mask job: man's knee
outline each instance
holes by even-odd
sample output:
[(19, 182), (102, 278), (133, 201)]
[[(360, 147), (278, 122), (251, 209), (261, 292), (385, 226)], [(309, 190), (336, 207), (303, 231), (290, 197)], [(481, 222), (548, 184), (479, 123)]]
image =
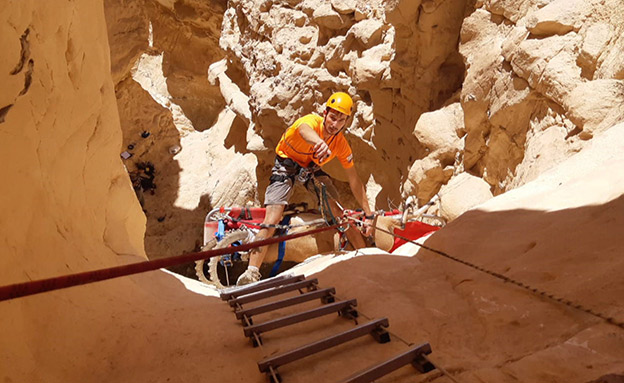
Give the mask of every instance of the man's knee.
[(264, 222), (265, 224), (276, 225), (281, 221), (283, 214), (286, 205), (282, 204), (272, 204), (265, 207), (265, 215)]

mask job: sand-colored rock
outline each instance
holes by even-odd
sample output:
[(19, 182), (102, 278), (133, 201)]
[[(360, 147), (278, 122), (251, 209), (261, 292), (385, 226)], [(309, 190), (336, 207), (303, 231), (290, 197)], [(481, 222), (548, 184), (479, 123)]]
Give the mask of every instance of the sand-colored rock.
[(563, 35), (573, 31), (578, 31), (587, 15), (592, 11), (592, 1), (570, 0), (565, 1), (561, 0), (555, 0), (536, 11), (527, 19), (526, 26), (531, 33), (538, 36)]
[(613, 36), (614, 31), (614, 27), (608, 24), (602, 23), (599, 23), (588, 26), (584, 32), (584, 36), (578, 61), (584, 72), (584, 77), (592, 79), (596, 69), (599, 58), (604, 52)]
[(464, 132), (463, 117), (463, 112), (459, 103), (455, 103), (433, 112), (423, 114), (416, 125), (414, 129), (413, 133), (419, 141), (424, 146), (431, 152), (442, 151), (447, 154), (452, 158), (459, 149), (459, 141)]
[(599, 58), (598, 67), (594, 76), (594, 78), (601, 79), (608, 79), (612, 78), (621, 80), (624, 79), (624, 60), (621, 55), (616, 54), (624, 47), (624, 38), (617, 31), (621, 31), (621, 27), (615, 31), (613, 37), (603, 51), (603, 55)]
[[(10, 107), (0, 106), (4, 111), (0, 125), (0, 138), (3, 181), (0, 202), (3, 211), (2, 228), (2, 282), (6, 284), (120, 263), (120, 255), (145, 256), (142, 243), (145, 221), (119, 157), (121, 136), (118, 129), (118, 114), (113, 92), (106, 42), (106, 30), (100, 9), (92, 9), (87, 2), (78, 2), (72, 5), (11, 4), (2, 15), (2, 24), (8, 25), (1, 41), (8, 54), (1, 60), (3, 68), (12, 68), (3, 72), (3, 102), (9, 102)], [(43, 38), (59, 33), (59, 39)], [(93, 40), (103, 41), (101, 45), (92, 45)]]
[(580, 41), (579, 36), (573, 32), (564, 36), (553, 36), (543, 39), (528, 39), (520, 43), (517, 51), (508, 58), (515, 73), (527, 81), (531, 87), (556, 102), (564, 103), (567, 95), (577, 85), (581, 82), (581, 70), (576, 64), (576, 54), (575, 50)]
[(358, 1), (356, 0), (331, 0), (331, 4), (333, 8), (337, 11), (342, 14), (348, 14), (352, 13), (356, 10), (358, 5)]
[(408, 179), (403, 186), (403, 193), (407, 196), (414, 195), (418, 197), (419, 206), (429, 201), (437, 192), (441, 186), (447, 183), (453, 175), (455, 170), (452, 165), (445, 165), (443, 161), (434, 155), (426, 157), (422, 160), (415, 161), (409, 170)]
[[(599, 132), (608, 129), (616, 123), (624, 120), (624, 80), (597, 80), (581, 83), (571, 92), (567, 103), (570, 111), (569, 116), (570, 120), (583, 129), (579, 136), (583, 139), (589, 139)], [(587, 102), (588, 99), (593, 100), (592, 104)]]
[(312, 16), (313, 19), (319, 26), (327, 28), (331, 30), (336, 30), (341, 29), (347, 26), (347, 22), (342, 14), (339, 13), (334, 10), (329, 2), (321, 2), (320, 6), (315, 7)]
[(440, 197), (440, 215), (448, 221), (454, 220), (465, 212), (486, 201), (492, 198), (492, 194), (489, 185), (483, 179), (465, 173), (461, 173), (449, 181), (446, 185), (442, 186), (439, 193)]
[[(0, 39), (4, 51), (18, 53), (1, 57), (2, 66), (14, 67), (20, 60), (20, 38), (28, 29), (24, 68), (13, 75), (3, 70), (1, 83), (10, 85), (12, 77), (20, 78), (20, 88), (3, 88), (2, 94), (13, 90), (13, 106), (0, 124), (2, 173), (0, 204), (3, 214), (0, 224), (0, 277), (2, 285), (81, 272), (146, 260), (143, 245), (145, 220), (119, 157), (122, 136), (110, 67), (106, 27), (102, 5), (96, 6), (90, 1), (58, 2), (42, 3), (10, 2), (3, 10), (0, 24), (10, 26)], [(196, 316), (218, 318), (222, 305), (211, 306), (202, 296), (190, 296), (178, 280), (161, 272), (121, 279), (0, 303), (0, 379), (7, 382), (134, 381), (176, 379), (194, 369), (204, 358), (192, 356), (210, 352), (209, 341), (229, 337), (216, 329), (205, 331), (197, 338), (195, 331)], [(250, 368), (248, 373), (234, 372), (230, 374), (249, 381), (258, 375)], [(210, 366), (189, 374), (198, 378), (215, 370)], [(25, 76), (33, 76), (22, 95)], [(254, 351), (246, 348), (239, 355)]]
[(464, 145), (460, 137), (464, 134), (463, 113), (459, 103), (454, 103), (437, 111), (423, 114), (414, 128), (413, 134), (426, 149), (428, 155), (423, 159), (414, 162), (409, 171), (407, 179), (403, 186), (403, 195), (405, 199), (410, 195), (417, 195), (420, 205), (428, 202), (439, 190), (442, 185), (446, 184), (453, 175), (459, 171), (456, 159)]
[(528, 14), (542, 8), (552, 2), (552, 0), (476, 0), (476, 7), (482, 7), (490, 13), (494, 15), (501, 16), (515, 24), (521, 23), (521, 20)]
[(381, 20), (371, 19), (367, 19), (359, 22), (353, 25), (350, 29), (348, 33), (353, 35), (357, 41), (361, 43), (364, 48), (369, 48), (378, 44), (382, 41), (383, 23)]
[(388, 65), (392, 55), (392, 49), (388, 46), (376, 46), (363, 52), (361, 57), (353, 61), (349, 73), (351, 75), (356, 86), (363, 88), (375, 88), (380, 82), (384, 76), (387, 77), (390, 69)]
[[(622, 17), (620, 0), (595, 1), (580, 26), (574, 13), (545, 14), (546, 4), (566, 5), (559, 1), (476, 1), (476, 12), (467, 12), (463, 1), (325, 1), (346, 25), (337, 30), (313, 24), (318, 1), (265, 2), (229, 1), (220, 45), (227, 51), (228, 65), (210, 85), (207, 68), (225, 55), (216, 44), (224, 2), (158, 0), (130, 4), (105, 1), (108, 19), (100, 2), (75, 1), (8, 2), (3, 9), (1, 27), (0, 158), (2, 164), (0, 190), (0, 279), (4, 285), (145, 260), (142, 235), (146, 224), (124, 169), (137, 160), (156, 160), (156, 193), (144, 195), (148, 229), (147, 245), (158, 244), (150, 256), (170, 254), (192, 247), (192, 238), (201, 238), (201, 221), (210, 205), (255, 200), (265, 186), (270, 154), (247, 147), (251, 124), (269, 152), (280, 133), (298, 113), (321, 109), (322, 100), (336, 88), (354, 93), (358, 107), (349, 136), (370, 197), (380, 206), (409, 180), (412, 194), (423, 192), (452, 196), (452, 184), (466, 178), (478, 185), (462, 194), (487, 197), (486, 188), (500, 194), (463, 214), (425, 241), (425, 245), (624, 322), (622, 264), (624, 126), (621, 122)], [(257, 369), (257, 360), (354, 325), (335, 316), (271, 334), (262, 352), (249, 346), (227, 304), (186, 289), (194, 283), (158, 271), (0, 303), (0, 380), (8, 382), (146, 381), (265, 381)], [(414, 259), (368, 248), (363, 256), (326, 256), (349, 260), (330, 267), (320, 261), (307, 264), (324, 287), (335, 286), (340, 297), (358, 298), (358, 310), (367, 317), (389, 317), (392, 332), (408, 342), (430, 342), (433, 360), (461, 382), (597, 382), (622, 378), (624, 354), (622, 330), (593, 315), (544, 298), (422, 249)], [(406, 349), (404, 343), (394, 341), (379, 348), (317, 355), (281, 370), (286, 381), (333, 381)], [(394, 46), (393, 58), (375, 61), (386, 66), (379, 78), (372, 76), (360, 90), (347, 72), (364, 54), (346, 35), (354, 23), (369, 18), (384, 20), (385, 35), (372, 52)], [(449, 148), (439, 136), (414, 138), (413, 128), (433, 117), (457, 122), (462, 112), (465, 125), (463, 164), (444, 164), (425, 146)], [(281, 51), (272, 46), (273, 32), (292, 25), (303, 27), (292, 47), (280, 34)], [(526, 28), (530, 17), (543, 17), (533, 28), (555, 34), (535, 39)], [(414, 369), (408, 365), (389, 380), (414, 380)], [(463, 21), (460, 51), (467, 70), (465, 81), (456, 42)], [(132, 144), (134, 156), (122, 163), (118, 155)], [(453, 97), (463, 81), (459, 112)], [(433, 372), (419, 380), (449, 380)], [(309, 56), (303, 46), (313, 45), (321, 42)], [(206, 173), (228, 169), (227, 177)], [(247, 95), (251, 122), (245, 121)], [(209, 296), (215, 291), (194, 287)]]
[[(477, 3), (478, 8), (463, 24), (460, 48), (468, 69), (461, 96), (467, 134), (463, 157), (464, 167), (484, 178), (493, 188), (495, 194), (518, 186), (577, 151), (592, 135), (592, 130), (611, 126), (622, 118), (619, 109), (621, 102), (616, 95), (618, 83), (586, 81), (596, 78), (602, 70), (603, 55), (618, 43), (610, 37), (622, 18), (618, 12), (606, 12), (609, 7), (619, 7), (614, 3), (548, 1), (544, 2), (518, 1), (486, 1)], [(539, 153), (545, 146), (534, 137), (542, 137), (551, 141), (551, 150)], [(603, 123), (589, 110), (601, 110), (608, 120)], [(506, 22), (490, 15), (500, 15), (511, 22)], [(618, 80), (612, 70), (610, 77), (603, 79)], [(588, 98), (579, 95), (588, 93), (597, 96)], [(546, 129), (556, 129), (546, 135), (542, 133)], [(567, 134), (552, 134), (558, 129)], [(613, 59), (608, 65), (618, 66)], [(532, 153), (529, 159), (525, 153)]]
[[(363, 314), (372, 317), (390, 313), (391, 328), (408, 342), (430, 341), (439, 347), (430, 357), (446, 368), (457, 381), (535, 382), (547, 379), (554, 381), (596, 382), (621, 379), (623, 355), (621, 330), (599, 319), (551, 300), (543, 299), (523, 289), (421, 248), (415, 258), (378, 255), (361, 256), (329, 267), (318, 259), (309, 265), (324, 270), (315, 276), (355, 295), (366, 296), (368, 291), (379, 291), (386, 298), (380, 301), (377, 295), (357, 302)], [(612, 170), (624, 161), (620, 149), (624, 125), (620, 124), (598, 137), (587, 148), (532, 182), (481, 204), (426, 240), (425, 246), (582, 305), (592, 310), (621, 318), (624, 308), (618, 300), (624, 293), (622, 284), (617, 276), (624, 267), (618, 255), (620, 239), (613, 226), (624, 218), (619, 210), (623, 202), (620, 174), (612, 180)], [(449, 380), (442, 377), (430, 377), (435, 381)], [(584, 361), (577, 366), (570, 364), (575, 360)], [(399, 283), (401, 289), (391, 289)]]

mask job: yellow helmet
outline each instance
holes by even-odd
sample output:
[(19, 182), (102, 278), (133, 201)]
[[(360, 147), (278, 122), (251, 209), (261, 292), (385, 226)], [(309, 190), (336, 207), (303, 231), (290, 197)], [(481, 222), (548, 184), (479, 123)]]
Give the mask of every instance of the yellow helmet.
[(331, 95), (326, 104), (326, 107), (331, 108), (348, 116), (350, 116), (352, 112), (352, 108), (353, 102), (351, 97), (347, 93), (341, 92), (336, 92)]

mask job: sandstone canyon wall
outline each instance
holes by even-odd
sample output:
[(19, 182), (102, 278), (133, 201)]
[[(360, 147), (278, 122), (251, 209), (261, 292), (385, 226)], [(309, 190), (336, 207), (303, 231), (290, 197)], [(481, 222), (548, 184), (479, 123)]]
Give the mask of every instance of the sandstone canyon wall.
[[(397, 206), (411, 194), (422, 204), (440, 192), (443, 206), (435, 211), (451, 220), (473, 205), (520, 186), (584, 147), (593, 137), (623, 118), (622, 97), (622, 6), (617, 0), (581, 2), (534, 0), (478, 1), (454, 0), (441, 1), (399, 0), (386, 1), (322, 0), (198, 2), (190, 1), (143, 1), (130, 3), (108, 0), (106, 6), (114, 78), (124, 136), (123, 151), (132, 144), (134, 157), (124, 162), (132, 173), (141, 162), (149, 161), (156, 166), (156, 190), (145, 193), (143, 206), (147, 216), (146, 250), (151, 257), (194, 250), (199, 244), (202, 216), (212, 208), (224, 205), (261, 204), (274, 155), (272, 150), (284, 129), (303, 113), (322, 111), (322, 104), (331, 92), (341, 89), (354, 95), (356, 111), (347, 134), (371, 203), (379, 210)], [(339, 164), (331, 163), (326, 170), (339, 180), (344, 180)], [(339, 183), (347, 206), (356, 207), (345, 183)], [(293, 200), (313, 202), (303, 190), (297, 190)], [(153, 134), (145, 140), (139, 136), (144, 130)], [(470, 202), (456, 200), (471, 194)]]
[[(475, 205), (496, 194), (503, 194), (458, 219), (430, 240), (431, 245), (563, 296), (623, 321), (622, 294), (622, 123), (623, 91), (623, 8), (619, 1), (384, 1), (243, 1), (46, 1), (8, 1), (0, 13), (1, 20), (0, 169), (0, 279), (3, 285), (145, 260), (143, 240), (150, 256), (172, 255), (194, 248), (206, 210), (224, 204), (260, 203), (273, 143), (296, 114), (319, 109), (324, 98), (335, 88), (355, 93), (358, 109), (348, 137), (357, 152), (362, 175), (378, 208), (409, 194), (425, 200), (440, 189), (450, 216), (471, 206), (451, 207), (468, 194)], [(0, 303), (0, 380), (7, 382), (141, 381), (264, 381), (255, 364), (263, 355), (247, 343), (226, 304), (188, 292), (178, 280), (160, 271)], [(411, 341), (431, 341), (436, 360), (465, 382), (612, 382), (624, 373), (622, 330), (590, 315), (546, 301), (425, 253), (413, 258), (370, 256), (332, 267), (318, 275), (323, 284), (358, 298), (363, 313), (389, 317), (393, 331)], [(330, 381), (337, 377), (332, 366), (374, 362), (376, 355), (346, 354), (304, 363), (311, 379)], [(156, 170), (154, 195), (142, 189), (144, 217), (125, 170), (139, 173), (136, 162), (152, 162)], [(388, 380), (449, 381), (438, 375), (414, 378), (411, 368)], [(125, 151), (134, 155), (123, 162), (118, 156)]]
[[(22, 5), (12, 4), (3, 12), (3, 38), (2, 80), (1, 156), (4, 180), (1, 186), (3, 221), (3, 281), (7, 283), (65, 273), (87, 266), (94, 267), (117, 264), (121, 255), (145, 256), (143, 249), (144, 217), (135, 198), (131, 195), (128, 177), (119, 157), (121, 136), (113, 85), (110, 76), (108, 53), (103, 48), (107, 47), (106, 28), (100, 17), (101, 7), (88, 6), (85, 2), (55, 10), (53, 4), (41, 7), (34, 2), (27, 2)], [(74, 252), (101, 253), (92, 259), (76, 258)], [(65, 255), (61, 260), (50, 257), (49, 253)], [(98, 22), (91, 30), (88, 26), (92, 19)], [(17, 270), (30, 270), (28, 275)]]
[[(122, 138), (111, 72), (107, 32), (102, 1), (4, 1), (0, 15), (0, 44), (3, 54), (0, 60), (0, 159), (2, 163), (0, 189), (0, 282), (4, 285), (52, 277), (146, 260), (143, 244), (145, 220), (119, 156)], [(193, 334), (201, 318), (219, 318), (222, 305), (213, 306), (201, 296), (190, 295), (179, 281), (159, 271), (139, 276), (119, 279), (0, 303), (0, 381), (7, 382), (175, 381), (182, 373), (189, 379), (199, 381), (204, 374), (219, 374), (217, 366), (194, 370), (204, 359), (190, 355), (191, 350), (212, 350), (210, 338), (231, 339), (228, 335), (217, 335), (210, 329)], [(245, 381), (258, 377), (251, 363), (248, 371), (231, 371), (228, 376)], [(226, 352), (219, 352), (226, 359), (232, 356)], [(222, 356), (214, 355), (211, 360), (220, 360)], [(236, 354), (249, 352), (247, 347)]]

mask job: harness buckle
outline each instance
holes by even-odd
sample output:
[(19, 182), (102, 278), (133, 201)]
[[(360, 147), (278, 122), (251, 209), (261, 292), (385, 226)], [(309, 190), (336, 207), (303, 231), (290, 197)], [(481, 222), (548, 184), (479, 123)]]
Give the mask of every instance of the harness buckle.
[(303, 184), (310, 180), (316, 170), (316, 166), (310, 166), (306, 168), (302, 167), (301, 167), (297, 175), (296, 176), (297, 181), (302, 183)]

